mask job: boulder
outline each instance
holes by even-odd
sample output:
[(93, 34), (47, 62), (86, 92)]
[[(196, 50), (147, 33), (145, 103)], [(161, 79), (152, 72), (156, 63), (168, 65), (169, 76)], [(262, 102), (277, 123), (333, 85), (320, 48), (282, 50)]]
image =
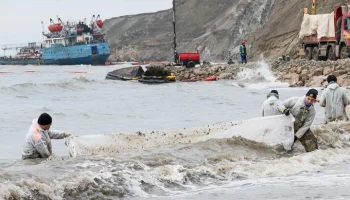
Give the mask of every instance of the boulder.
[(311, 78), (305, 85), (308, 87), (319, 87), (324, 86), (324, 85), (326, 82), (326, 76), (322, 76), (324, 75), (320, 76), (315, 76), (311, 77)]
[(303, 81), (299, 81), (297, 84), (297, 86), (301, 87), (304, 86), (304, 82)]
[(298, 68), (294, 67), (290, 69), (290, 73), (297, 73), (297, 69)]
[(183, 79), (189, 79), (190, 77), (190, 73), (186, 72), (183, 77), (185, 78)]
[(330, 67), (325, 67), (323, 71), (323, 75), (329, 75), (332, 71)]
[(182, 72), (186, 70), (186, 68), (184, 67), (178, 67), (180, 68), (176, 68), (178, 72)]
[(277, 74), (277, 77), (282, 77), (283, 79), (283, 76), (287, 74), (286, 72), (281, 72)]
[(305, 73), (305, 75), (301, 75), (300, 77), (301, 81), (306, 82), (310, 79), (308, 77)]
[(345, 86), (350, 86), (350, 79), (344, 79), (344, 81), (342, 85), (341, 86), (347, 87)]
[(218, 79), (231, 79), (233, 76), (233, 74), (231, 73), (221, 73), (218, 77)]
[(322, 76), (323, 74), (323, 68), (318, 68), (314, 70), (311, 72), (312, 77), (313, 76)]
[(204, 70), (200, 68), (196, 68), (193, 72), (196, 76), (200, 76), (203, 75)]
[(180, 80), (179, 81), (184, 79), (184, 76), (181, 74), (180, 74), (176, 76), (176, 80)]
[(219, 66), (213, 66), (209, 68), (208, 69), (209, 74), (216, 74), (218, 72), (219, 68)]
[(302, 72), (302, 68), (301, 67), (297, 67), (297, 69), (296, 73), (299, 74)]
[(289, 85), (296, 85), (300, 80), (300, 76), (298, 74), (292, 73), (294, 74), (287, 74), (283, 76), (283, 81), (285, 81), (289, 83)]
[(333, 72), (331, 74), (337, 77), (339, 77), (340, 76), (349, 73), (345, 70), (341, 70)]
[(343, 74), (343, 75), (337, 77), (337, 81), (339, 85), (344, 86), (345, 85), (348, 78), (348, 75), (347, 74)]
[(301, 75), (306, 75), (310, 72), (306, 69), (303, 69), (301, 72)]

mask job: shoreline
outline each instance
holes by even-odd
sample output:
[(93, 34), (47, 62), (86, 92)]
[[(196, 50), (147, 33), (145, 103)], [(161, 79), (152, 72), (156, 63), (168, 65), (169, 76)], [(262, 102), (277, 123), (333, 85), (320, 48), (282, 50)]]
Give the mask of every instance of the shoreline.
[[(327, 85), (327, 81), (326, 80), (327, 76), (332, 74), (336, 76), (340, 85), (343, 86), (350, 86), (350, 59), (346, 59), (334, 61), (310, 61), (298, 59), (297, 60), (283, 61), (267, 62), (261, 61), (262, 63), (266, 63), (270, 71), (275, 77), (277, 81), (288, 83), (290, 87), (323, 87)], [(169, 69), (176, 77), (176, 81), (190, 81), (203, 80), (212, 77), (217, 77), (217, 79), (237, 79), (237, 74), (245, 69), (249, 69), (255, 71), (263, 66), (258, 61), (245, 64), (205, 64), (195, 68), (175, 67), (169, 67)]]

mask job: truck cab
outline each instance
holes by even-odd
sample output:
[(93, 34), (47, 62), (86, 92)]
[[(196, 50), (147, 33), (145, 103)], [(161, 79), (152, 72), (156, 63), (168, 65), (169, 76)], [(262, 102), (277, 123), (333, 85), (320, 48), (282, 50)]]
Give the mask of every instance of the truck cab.
[(336, 34), (337, 46), (336, 50), (338, 50), (338, 52), (336, 52), (336, 57), (342, 59), (348, 58), (348, 56), (350, 48), (350, 15), (348, 12), (343, 14), (342, 15), (341, 8), (342, 7), (338, 7), (337, 12), (339, 12), (338, 20), (337, 18), (336, 20), (337, 15), (335, 15), (336, 25)]

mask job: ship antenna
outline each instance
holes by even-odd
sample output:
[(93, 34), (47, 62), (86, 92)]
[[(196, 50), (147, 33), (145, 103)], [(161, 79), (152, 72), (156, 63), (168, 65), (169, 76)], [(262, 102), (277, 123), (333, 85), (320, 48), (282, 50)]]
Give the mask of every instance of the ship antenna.
[(44, 35), (44, 23), (45, 22), (41, 21), (42, 27), (42, 32)]

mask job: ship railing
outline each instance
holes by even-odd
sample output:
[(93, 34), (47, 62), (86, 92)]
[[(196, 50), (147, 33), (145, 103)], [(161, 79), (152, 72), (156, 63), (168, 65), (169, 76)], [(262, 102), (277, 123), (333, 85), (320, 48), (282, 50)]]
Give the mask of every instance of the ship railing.
[(14, 50), (24, 48), (38, 48), (42, 45), (41, 44), (40, 42), (32, 42), (34, 43), (18, 44), (9, 44), (3, 45), (2, 48), (1, 46), (2, 50)]
[(65, 47), (66, 46), (74, 46), (79, 45), (94, 44), (103, 43), (107, 42), (103, 39), (99, 41), (97, 40), (88, 41), (87, 43), (87, 41), (83, 42), (84, 41), (78, 42), (66, 43)]

